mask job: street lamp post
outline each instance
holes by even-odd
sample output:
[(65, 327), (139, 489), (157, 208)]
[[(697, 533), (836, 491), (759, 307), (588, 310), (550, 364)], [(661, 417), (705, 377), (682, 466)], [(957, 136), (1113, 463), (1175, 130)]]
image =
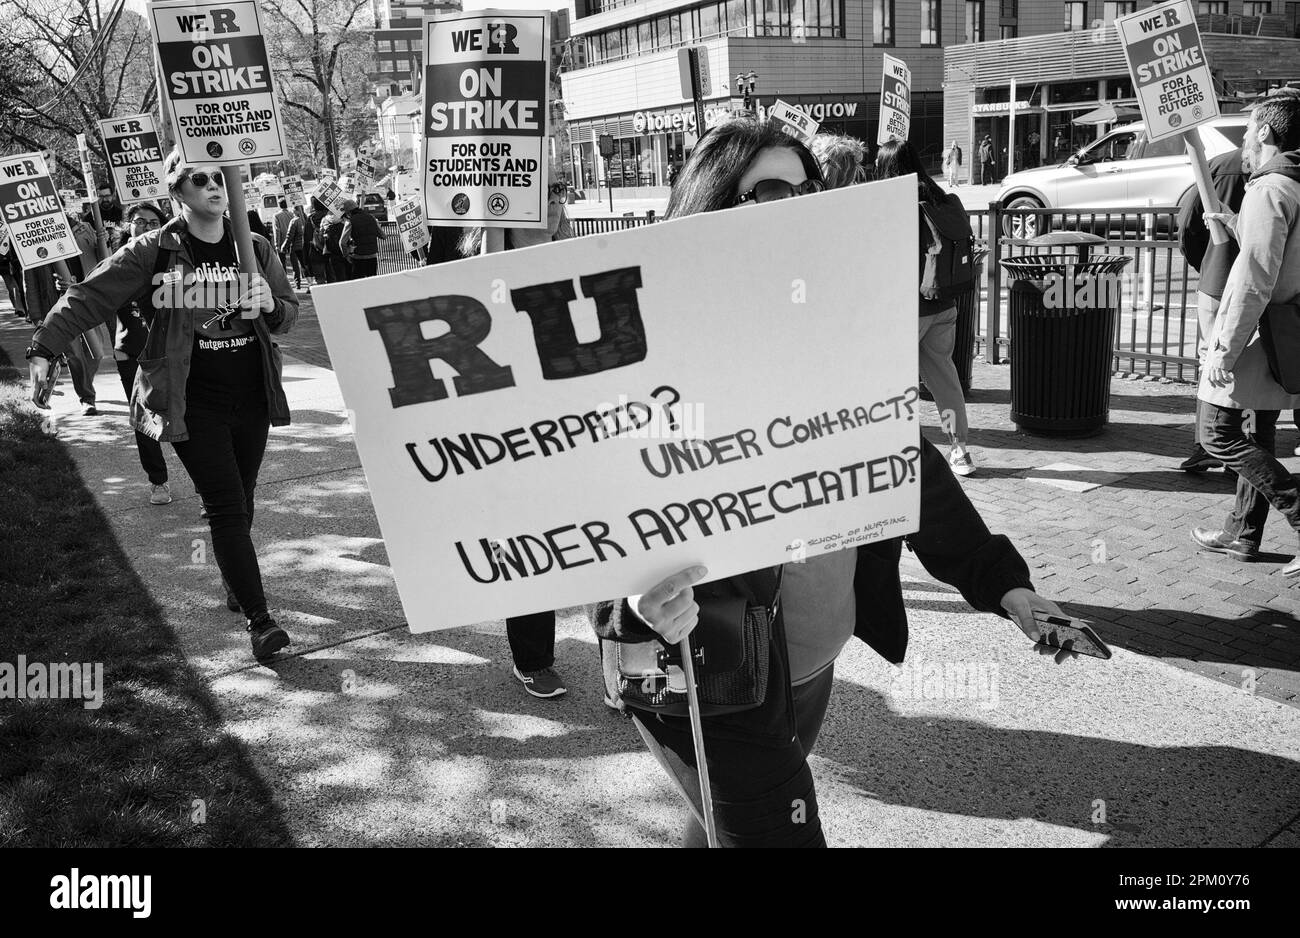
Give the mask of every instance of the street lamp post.
[(737, 94), (743, 96), (743, 106), (745, 110), (752, 110), (752, 97), (756, 86), (757, 74), (751, 70), (750, 72), (736, 75), (735, 83), (736, 81)]

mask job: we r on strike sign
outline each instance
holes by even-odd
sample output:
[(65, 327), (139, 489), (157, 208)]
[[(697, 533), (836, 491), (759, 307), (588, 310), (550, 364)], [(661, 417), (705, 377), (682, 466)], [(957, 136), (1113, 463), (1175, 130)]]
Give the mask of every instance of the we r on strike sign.
[(175, 131), (186, 162), (235, 163), (285, 157), (278, 107), (257, 4), (251, 0), (228, 2), (204, 2), (200, 0), (177, 0), (151, 3), (150, 12), (166, 93), (171, 103)]
[(430, 222), (469, 226), (541, 228), (547, 225), (547, 124), (548, 14), (490, 10), (424, 19), (426, 60), (424, 91), (426, 158), (423, 189)]

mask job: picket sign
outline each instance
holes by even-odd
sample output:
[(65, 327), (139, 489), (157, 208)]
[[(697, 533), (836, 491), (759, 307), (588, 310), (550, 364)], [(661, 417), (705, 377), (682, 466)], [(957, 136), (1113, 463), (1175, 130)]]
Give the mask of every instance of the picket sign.
[[(1157, 7), (1145, 9), (1116, 19), (1116, 27), (1126, 58), (1149, 140), (1155, 141), (1181, 135), (1190, 158), (1197, 189), (1206, 212), (1219, 212), (1221, 207), (1213, 186), (1203, 143), (1196, 128), (1219, 117), (1218, 98), (1191, 0), (1173, 0)], [(1213, 243), (1225, 244), (1230, 236), (1223, 224), (1216, 220), (1208, 222)]]

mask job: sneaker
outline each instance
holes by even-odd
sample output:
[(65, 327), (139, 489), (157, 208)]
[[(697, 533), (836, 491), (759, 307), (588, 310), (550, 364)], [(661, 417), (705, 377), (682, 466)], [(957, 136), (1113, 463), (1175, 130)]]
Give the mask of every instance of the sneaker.
[(86, 416), (97, 416), (99, 413), (94, 403), (89, 403), (84, 406), (82, 413)]
[(1294, 455), (1299, 456), (1300, 456), (1300, 445), (1297, 445), (1294, 450)]
[(168, 483), (152, 484), (149, 501), (151, 505), (159, 506), (169, 504), (173, 501), (170, 491)]
[(562, 679), (554, 668), (550, 667), (528, 672), (521, 672), (516, 665), (512, 670), (515, 677), (523, 684), (525, 689), (530, 695), (541, 698), (553, 698), (564, 694), (568, 691)]
[(949, 455), (949, 465), (955, 474), (965, 477), (971, 476), (977, 471), (970, 452), (965, 447), (958, 445), (952, 448)]
[(291, 643), (286, 631), (277, 625), (275, 621), (269, 614), (264, 612), (248, 622), (246, 629), (250, 635), (250, 642), (254, 656), (260, 661), (270, 657)]

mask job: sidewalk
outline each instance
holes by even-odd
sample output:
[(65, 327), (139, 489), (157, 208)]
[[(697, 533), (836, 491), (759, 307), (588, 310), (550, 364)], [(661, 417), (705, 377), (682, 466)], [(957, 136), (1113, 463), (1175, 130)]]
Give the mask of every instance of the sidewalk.
[[(1192, 388), (1122, 380), (1113, 382), (1111, 427), (1097, 439), (1064, 442), (1024, 436), (1007, 422), (1007, 368), (976, 364), (970, 423), (982, 473), (962, 483), (993, 529), (1009, 534), (1032, 565), (1040, 590), (1093, 622), (1117, 653), (1109, 663), (1084, 658), (1059, 668), (1033, 653), (1017, 629), (993, 617), (972, 613), (951, 589), (930, 579), (905, 552), (904, 578), (913, 631), (908, 668), (899, 673), (854, 641), (837, 664), (835, 699), (813, 761), (828, 838), (836, 845), (1300, 846), (1300, 635), (1297, 596), (1275, 573), (1296, 547), (1277, 518), (1271, 518), (1263, 563), (1249, 565), (1195, 552), (1186, 532), (1193, 523), (1218, 523), (1231, 495), (1221, 473), (1192, 478), (1172, 470), (1190, 439)], [(574, 609), (560, 615), (556, 660), (571, 690), (557, 702), (529, 699), (515, 683), (501, 622), (412, 637), (407, 631), (333, 375), (308, 300), (298, 329), (282, 341), (294, 426), (274, 430), (259, 484), (256, 534), (272, 608), (294, 638), (294, 654), (265, 667), (252, 663), (239, 616), (225, 611), (197, 499), (171, 451), (173, 505), (151, 508), (127, 426), (123, 391), (107, 361), (98, 378), (101, 417), (81, 417), (66, 382), (52, 418), (123, 545), (197, 668), (207, 676), (230, 729), (247, 743), (301, 845), (661, 845), (676, 841), (678, 799), (632, 729), (604, 707), (591, 629)], [(0, 342), (18, 362), (30, 332), (0, 304)], [(979, 687), (934, 681), (933, 666), (967, 665), (985, 677)], [(1278, 442), (1289, 453), (1297, 436), (1287, 428)], [(927, 433), (935, 434), (936, 414), (926, 405)]]

